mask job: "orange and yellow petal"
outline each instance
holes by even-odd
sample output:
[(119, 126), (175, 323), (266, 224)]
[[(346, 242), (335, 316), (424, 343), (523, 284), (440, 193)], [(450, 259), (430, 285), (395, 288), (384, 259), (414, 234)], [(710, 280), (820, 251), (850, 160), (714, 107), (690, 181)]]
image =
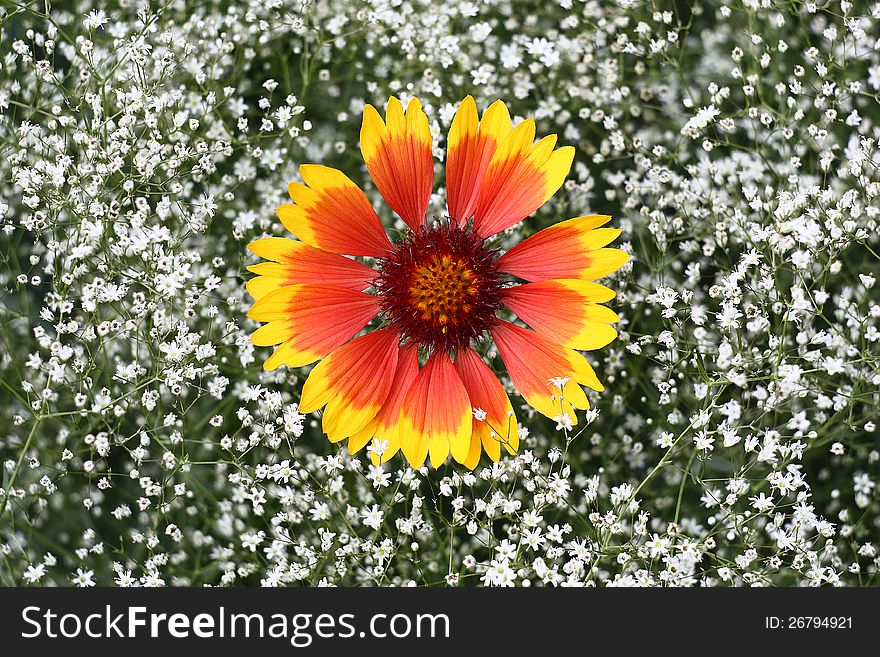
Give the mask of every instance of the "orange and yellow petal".
[(414, 342), (409, 344), (400, 348), (397, 359), (397, 364), (390, 390), (382, 408), (366, 427), (349, 438), (349, 451), (354, 454), (372, 440), (385, 444), (381, 455), (374, 452), (370, 456), (375, 465), (389, 461), (399, 450), (397, 430), (401, 407), (406, 394), (419, 372), (418, 349)]
[(248, 270), (259, 275), (247, 282), (248, 292), (257, 300), (274, 290), (290, 285), (316, 283), (338, 286), (354, 290), (361, 291), (368, 287), (376, 276), (376, 272), (369, 267), (353, 259), (311, 247), (302, 241), (279, 237), (267, 237), (252, 242), (248, 247), (251, 252), (269, 261), (248, 267)]
[(617, 332), (611, 324), (620, 320), (616, 313), (599, 302), (611, 300), (616, 294), (608, 288), (593, 282), (571, 279), (530, 283), (509, 288), (505, 292), (504, 302), (518, 317), (537, 331), (565, 347), (578, 350), (594, 350), (605, 346), (617, 338)]
[[(456, 354), (454, 366), (467, 392), (472, 409), (480, 409), (486, 413), (485, 419), (479, 420), (474, 416), (472, 422), (472, 443), (476, 438), (492, 461), (497, 461), (500, 457), (500, 448), (502, 444), (508, 453), (513, 454), (517, 451), (519, 440), (517, 421), (508, 397), (498, 379), (476, 352), (469, 348), (462, 348)], [(476, 462), (464, 461), (467, 468), (474, 469)], [(476, 460), (479, 461), (479, 448), (476, 453)], [(473, 458), (474, 454), (469, 454), (469, 459)]]
[(549, 135), (534, 143), (535, 125), (533, 119), (527, 119), (514, 128), (500, 143), (494, 153), (481, 186), (474, 216), (474, 231), (482, 237), (489, 237), (517, 223), (539, 208), (560, 188), (569, 172), (574, 156), (574, 148), (564, 147), (555, 150), (556, 135)]
[(629, 261), (629, 255), (620, 249), (603, 248), (619, 236), (620, 229), (599, 228), (610, 220), (610, 215), (590, 215), (575, 218), (550, 226), (514, 246), (496, 262), (500, 270), (529, 281), (540, 281), (558, 279), (572, 279), (595, 280), (612, 273)]
[(432, 464), (435, 468), (442, 464), (450, 453), (457, 462), (464, 463), (470, 451), (472, 428), (472, 413), (468, 395), (448, 355), (444, 352), (435, 352), (416, 377), (406, 395), (401, 410), (398, 428), (398, 434), (400, 447), (411, 466), (415, 468), (421, 467), (429, 453)]
[(451, 124), (447, 142), (446, 187), (448, 211), (451, 218), (462, 225), (473, 215), (477, 205), (477, 199), (489, 164), (499, 144), (511, 133), (512, 125), (507, 106), (500, 99), (486, 109), (481, 121), (478, 117), (475, 101), (471, 96), (467, 96), (460, 105)]
[(427, 209), (433, 185), (434, 176), (431, 135), (428, 120), (417, 97), (410, 100), (405, 112), (399, 99), (391, 97), (388, 102), (384, 121), (372, 105), (365, 106), (360, 138), (362, 154), (371, 178), (388, 205), (413, 229), (425, 223)]
[(371, 204), (361, 189), (339, 170), (319, 165), (302, 165), (299, 170), (305, 184), (291, 182), (287, 188), (294, 203), (280, 206), (277, 213), (284, 226), (302, 241), (318, 249), (346, 255), (380, 257), (391, 248), (391, 244)]
[(251, 319), (268, 323), (255, 331), (250, 338), (256, 346), (268, 346), (279, 345), (271, 356), (264, 362), (264, 368), (270, 370), (284, 364), (290, 367), (299, 367), (314, 362), (344, 344), (360, 331), (376, 314), (379, 308), (377, 298), (373, 295), (337, 286), (302, 284), (282, 287), (263, 296), (255, 302), (248, 315)]
[[(584, 356), (574, 350), (563, 347), (550, 339), (530, 330), (501, 320), (492, 330), (493, 338), (513, 383), (519, 392), (536, 411), (550, 418), (565, 413), (576, 423), (575, 409), (587, 409), (590, 405), (580, 383), (600, 392), (604, 388)], [(563, 385), (556, 384), (560, 379)]]
[(392, 330), (384, 329), (367, 333), (338, 348), (313, 368), (302, 389), (299, 410), (303, 413), (310, 413), (325, 406), (322, 420), (323, 430), (332, 442), (337, 442), (364, 429), (378, 413), (388, 397), (395, 375), (399, 350), (399, 335)]

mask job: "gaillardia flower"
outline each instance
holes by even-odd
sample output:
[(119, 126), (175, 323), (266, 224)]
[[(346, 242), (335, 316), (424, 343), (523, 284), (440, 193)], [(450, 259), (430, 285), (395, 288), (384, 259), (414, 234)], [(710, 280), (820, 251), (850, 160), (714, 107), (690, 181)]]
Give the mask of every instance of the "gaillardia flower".
[(298, 240), (270, 236), (253, 242), (249, 250), (268, 261), (248, 268), (258, 275), (247, 283), (256, 301), (248, 316), (265, 324), (251, 336), (255, 346), (278, 346), (263, 367), (301, 367), (318, 361), (302, 388), (300, 411), (307, 414), (323, 407), (322, 428), (333, 443), (346, 439), (353, 454), (372, 441), (372, 461), (383, 462), (400, 450), (413, 467), (420, 467), (428, 456), (436, 468), (449, 456), (473, 470), (484, 450), (492, 461), (519, 448), (518, 425), (507, 393), (478, 350), (487, 353), (491, 336), (515, 388), (538, 413), (576, 423), (575, 410), (590, 407), (582, 385), (600, 392), (604, 388), (581, 351), (602, 348), (616, 337), (617, 314), (601, 304), (614, 298), (614, 291), (592, 281), (618, 270), (629, 258), (624, 251), (606, 247), (621, 231), (602, 227), (611, 217), (598, 215), (576, 217), (546, 228), (502, 253), (492, 238), (532, 214), (560, 188), (572, 164), (574, 148), (556, 146), (555, 134), (535, 141), (535, 122), (530, 118), (514, 127), (505, 104), (497, 100), (479, 118), (474, 100), (468, 96), (458, 107), (448, 135), (446, 170), (447, 217), (428, 219), (427, 210), (434, 182), (431, 132), (419, 100), (411, 99), (405, 112), (399, 99), (390, 98), (383, 121), (374, 106), (365, 106), (360, 145), (370, 176), (388, 205), (410, 228), (392, 243), (364, 192), (340, 171), (317, 165), (300, 166), (303, 183), (289, 183), (290, 203), (277, 208), (280, 221)]

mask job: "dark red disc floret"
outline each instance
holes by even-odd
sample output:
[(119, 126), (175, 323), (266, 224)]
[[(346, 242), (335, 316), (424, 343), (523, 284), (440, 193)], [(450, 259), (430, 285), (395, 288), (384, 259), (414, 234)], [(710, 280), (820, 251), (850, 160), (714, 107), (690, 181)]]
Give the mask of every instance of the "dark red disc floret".
[(431, 350), (448, 351), (463, 347), (492, 327), (502, 300), (505, 278), (495, 265), (500, 252), (486, 245), (485, 240), (467, 228), (441, 221), (431, 226), (423, 226), (415, 231), (410, 230), (388, 256), (379, 260), (379, 273), (374, 282), (381, 300), (381, 314), (390, 326), (401, 333), (403, 337)]

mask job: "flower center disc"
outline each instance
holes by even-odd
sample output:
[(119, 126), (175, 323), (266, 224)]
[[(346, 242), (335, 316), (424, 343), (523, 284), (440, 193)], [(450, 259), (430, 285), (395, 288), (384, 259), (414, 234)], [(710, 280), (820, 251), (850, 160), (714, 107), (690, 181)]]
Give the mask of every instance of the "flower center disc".
[(423, 321), (437, 325), (446, 325), (460, 322), (466, 317), (470, 306), (479, 294), (479, 290), (475, 284), (476, 276), (467, 263), (446, 254), (428, 256), (426, 263), (418, 268), (410, 278), (410, 301)]
[(500, 304), (503, 279), (496, 267), (497, 251), (486, 247), (483, 240), (466, 228), (442, 223), (408, 232), (404, 239), (396, 243), (394, 251), (380, 262), (380, 273), (375, 282), (382, 301), (382, 313), (389, 323), (405, 337), (432, 349), (449, 350), (463, 346), (491, 327)]

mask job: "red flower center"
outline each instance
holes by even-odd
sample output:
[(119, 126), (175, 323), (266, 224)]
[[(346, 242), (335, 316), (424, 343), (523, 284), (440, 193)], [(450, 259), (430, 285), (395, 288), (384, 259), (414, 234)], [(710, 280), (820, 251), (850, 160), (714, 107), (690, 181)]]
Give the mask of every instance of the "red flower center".
[(405, 337), (433, 350), (449, 350), (464, 346), (490, 328), (495, 321), (495, 314), (500, 305), (505, 278), (495, 266), (499, 251), (487, 247), (482, 239), (469, 229), (442, 222), (412, 231), (394, 245), (394, 252), (379, 261), (379, 274), (375, 283), (382, 302), (381, 310), (388, 323)]

